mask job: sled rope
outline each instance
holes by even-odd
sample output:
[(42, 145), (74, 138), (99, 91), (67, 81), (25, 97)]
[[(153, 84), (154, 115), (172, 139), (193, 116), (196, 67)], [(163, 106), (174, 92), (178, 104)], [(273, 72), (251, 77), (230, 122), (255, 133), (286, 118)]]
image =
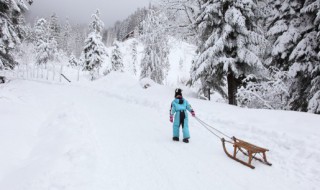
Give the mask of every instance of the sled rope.
[[(216, 134), (218, 133), (222, 135), (223, 136), (227, 137), (227, 138), (232, 140), (232, 138), (219, 130), (212, 126), (211, 126), (197, 117), (195, 117), (196, 120), (211, 133), (221, 140), (222, 139), (224, 139), (220, 136)], [(216, 131), (217, 133), (214, 132), (212, 130)]]

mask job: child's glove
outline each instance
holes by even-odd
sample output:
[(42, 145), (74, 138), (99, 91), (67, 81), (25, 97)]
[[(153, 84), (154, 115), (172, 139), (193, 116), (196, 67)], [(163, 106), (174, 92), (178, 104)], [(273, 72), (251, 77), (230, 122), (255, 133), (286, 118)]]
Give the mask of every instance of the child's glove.
[(170, 115), (170, 122), (173, 123), (173, 115)]
[(196, 116), (194, 111), (192, 109), (191, 114), (194, 118)]

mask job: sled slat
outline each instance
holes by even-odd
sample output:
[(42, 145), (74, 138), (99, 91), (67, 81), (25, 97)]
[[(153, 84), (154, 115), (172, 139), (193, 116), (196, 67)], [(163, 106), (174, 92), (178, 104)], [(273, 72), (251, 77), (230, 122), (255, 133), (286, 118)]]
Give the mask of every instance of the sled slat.
[[(255, 168), (252, 164), (252, 160), (254, 159), (259, 161), (267, 165), (271, 166), (272, 164), (268, 162), (266, 156), (266, 152), (269, 151), (268, 149), (260, 147), (242, 140), (241, 140), (234, 137), (232, 138), (233, 142), (225, 141), (227, 140), (223, 139), (222, 140), (224, 150), (228, 157), (249, 167), (253, 169)], [(227, 151), (225, 143), (227, 142), (233, 144), (234, 151), (232, 156), (228, 151)], [(243, 161), (237, 158), (237, 155), (239, 151), (243, 153), (244, 155), (248, 156), (248, 162)], [(255, 157), (256, 154), (262, 154), (262, 159), (258, 158)]]

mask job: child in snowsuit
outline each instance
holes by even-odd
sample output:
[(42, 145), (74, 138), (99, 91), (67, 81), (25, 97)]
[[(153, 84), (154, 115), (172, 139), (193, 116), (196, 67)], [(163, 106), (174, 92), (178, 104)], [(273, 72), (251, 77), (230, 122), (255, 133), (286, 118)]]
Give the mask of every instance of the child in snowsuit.
[(183, 98), (181, 89), (176, 89), (175, 94), (175, 100), (172, 101), (170, 112), (170, 122), (173, 123), (173, 141), (179, 141), (180, 125), (182, 126), (183, 136), (183, 142), (188, 143), (190, 138), (188, 122), (188, 115), (187, 111), (191, 112), (192, 116), (195, 117), (195, 113), (188, 101)]

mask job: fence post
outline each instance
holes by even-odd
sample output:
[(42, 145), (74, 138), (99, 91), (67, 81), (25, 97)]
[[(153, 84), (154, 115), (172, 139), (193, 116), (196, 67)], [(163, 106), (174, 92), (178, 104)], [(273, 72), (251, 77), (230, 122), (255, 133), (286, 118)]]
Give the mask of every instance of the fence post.
[(29, 78), (28, 65), (26, 62), (26, 79), (28, 79)]
[(44, 77), (44, 67), (45, 66), (41, 65), (41, 79), (45, 78)]
[(63, 71), (63, 65), (61, 64), (60, 70), (59, 81), (62, 82), (62, 75), (61, 75)]
[(53, 64), (53, 82), (55, 79), (55, 64)]
[(80, 66), (78, 66), (77, 80), (79, 83), (80, 77)]

